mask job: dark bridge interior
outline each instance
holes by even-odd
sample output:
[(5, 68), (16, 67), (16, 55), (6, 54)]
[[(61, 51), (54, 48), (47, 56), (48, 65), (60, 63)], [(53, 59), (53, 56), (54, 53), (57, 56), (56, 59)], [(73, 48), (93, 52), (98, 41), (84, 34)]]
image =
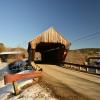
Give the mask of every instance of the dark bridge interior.
[(43, 43), (39, 42), (41, 43), (37, 44), (36, 49), (35, 51), (38, 52), (40, 52), (42, 57), (42, 61), (46, 61), (51, 62), (61, 61), (64, 60), (67, 54), (67, 50), (66, 50), (64, 45), (60, 43), (45, 43), (41, 42)]

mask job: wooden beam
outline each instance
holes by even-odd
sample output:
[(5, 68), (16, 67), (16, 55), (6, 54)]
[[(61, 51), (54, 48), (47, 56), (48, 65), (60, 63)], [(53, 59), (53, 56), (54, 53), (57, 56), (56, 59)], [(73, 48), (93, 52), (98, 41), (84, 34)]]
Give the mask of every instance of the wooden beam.
[(21, 80), (27, 78), (32, 78), (41, 77), (42, 76), (42, 72), (40, 71), (31, 71), (33, 72), (29, 72), (20, 74), (8, 74), (4, 76), (4, 80), (5, 84), (15, 82), (19, 80)]

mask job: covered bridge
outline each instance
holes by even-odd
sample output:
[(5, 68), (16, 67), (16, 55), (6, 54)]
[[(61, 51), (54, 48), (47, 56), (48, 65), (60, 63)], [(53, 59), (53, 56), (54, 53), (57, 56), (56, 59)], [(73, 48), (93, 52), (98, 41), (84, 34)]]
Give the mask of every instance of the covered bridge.
[(68, 52), (69, 48), (71, 44), (68, 40), (64, 39), (65, 38), (53, 28), (49, 28), (49, 29), (44, 32), (43, 32), (34, 39), (33, 40), (29, 42), (28, 47), (29, 60), (31, 61), (35, 59), (34, 58), (35, 52), (39, 52), (41, 53), (42, 61), (47, 61), (52, 62), (61, 61), (65, 60), (65, 58)]
[(24, 52), (20, 51), (8, 51), (4, 52), (0, 52), (0, 58), (2, 62), (7, 62), (12, 61), (13, 62), (15, 60), (20, 59), (24, 59), (25, 57), (25, 56)]

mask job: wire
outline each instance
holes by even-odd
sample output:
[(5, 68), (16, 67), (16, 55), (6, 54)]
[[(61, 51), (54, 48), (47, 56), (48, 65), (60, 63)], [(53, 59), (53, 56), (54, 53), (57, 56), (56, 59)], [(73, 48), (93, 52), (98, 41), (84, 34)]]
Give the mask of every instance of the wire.
[(96, 33), (89, 34), (81, 37), (73, 41), (74, 42), (81, 41), (79, 40), (84, 40), (88, 39), (88, 40), (96, 38), (93, 36), (97, 36), (100, 35), (100, 32), (96, 32)]
[(96, 37), (92, 37), (85, 39), (88, 40), (95, 39), (96, 38), (100, 38), (99, 36), (94, 36)]

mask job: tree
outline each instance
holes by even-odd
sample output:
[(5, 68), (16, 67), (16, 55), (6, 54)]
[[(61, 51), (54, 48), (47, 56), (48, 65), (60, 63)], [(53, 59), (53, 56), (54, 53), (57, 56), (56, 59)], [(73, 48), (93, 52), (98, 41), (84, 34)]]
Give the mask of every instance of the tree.
[(6, 48), (3, 43), (0, 43), (0, 52), (7, 50), (6, 49)]

